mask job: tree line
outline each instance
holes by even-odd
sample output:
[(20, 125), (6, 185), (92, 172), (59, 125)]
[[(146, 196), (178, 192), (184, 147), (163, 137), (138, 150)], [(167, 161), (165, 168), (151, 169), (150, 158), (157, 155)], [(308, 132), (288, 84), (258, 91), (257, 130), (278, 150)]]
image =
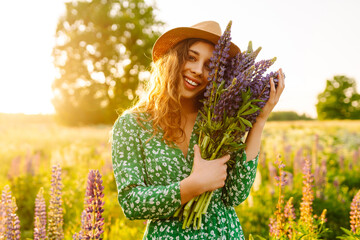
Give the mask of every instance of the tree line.
[[(121, 111), (131, 106), (137, 100), (142, 88), (149, 75), (152, 47), (159, 35), (164, 24), (155, 17), (156, 6), (149, 4), (144, 0), (93, 0), (91, 1), (76, 1), (66, 2), (66, 13), (59, 19), (56, 31), (56, 43), (53, 50), (54, 63), (57, 73), (52, 86), (54, 96), (52, 102), (56, 111), (56, 117), (62, 123), (68, 125), (99, 124), (112, 124)], [(319, 120), (332, 119), (360, 119), (360, 95), (356, 92), (356, 80), (343, 76), (334, 76), (332, 80), (327, 80), (325, 91), (318, 95), (317, 112)], [(272, 114), (270, 120), (308, 120), (307, 115), (299, 115), (295, 112), (281, 112)]]

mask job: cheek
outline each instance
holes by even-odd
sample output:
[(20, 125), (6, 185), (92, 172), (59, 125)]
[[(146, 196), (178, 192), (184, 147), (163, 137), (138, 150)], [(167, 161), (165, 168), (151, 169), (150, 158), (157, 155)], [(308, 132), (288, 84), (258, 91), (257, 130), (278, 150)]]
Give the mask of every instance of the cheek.
[(187, 60), (185, 63), (183, 63), (181, 70), (182, 68), (182, 72), (183, 72), (190, 68), (191, 66), (191, 62), (190, 64)]

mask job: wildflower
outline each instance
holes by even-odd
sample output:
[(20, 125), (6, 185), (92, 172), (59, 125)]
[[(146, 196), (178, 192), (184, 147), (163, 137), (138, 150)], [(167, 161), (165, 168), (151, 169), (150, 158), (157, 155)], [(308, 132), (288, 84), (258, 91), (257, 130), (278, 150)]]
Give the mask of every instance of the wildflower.
[(284, 173), (283, 169), (285, 166), (280, 159), (280, 155), (278, 155), (275, 164), (278, 166), (279, 174), (278, 176), (275, 176), (275, 180), (276, 184), (278, 187), (279, 191), (279, 195), (278, 202), (276, 206), (276, 210), (274, 214), (275, 216), (272, 218), (270, 218), (270, 236), (275, 238), (278, 239), (285, 235), (285, 215), (283, 209), (284, 197), (282, 193), (282, 188), (284, 185)]
[(51, 185), (50, 194), (51, 195), (50, 200), (48, 216), (48, 239), (64, 239), (63, 226), (63, 217), (62, 196), (62, 192), (61, 173), (61, 169), (59, 165), (56, 166), (53, 166), (52, 171)]
[(7, 216), (6, 225), (5, 239), (12, 239), (16, 240), (20, 239), (20, 222), (18, 217), (16, 213), (17, 209), (17, 207), (15, 197), (12, 197), (10, 204), (8, 206)]
[(45, 200), (43, 194), (43, 188), (41, 188), (38, 193), (35, 202), (35, 214), (34, 218), (35, 222), (34, 227), (34, 240), (41, 240), (46, 239), (46, 207)]
[(320, 217), (320, 224), (322, 225), (327, 221), (326, 217), (327, 209), (324, 209)]
[(351, 209), (350, 214), (350, 226), (353, 233), (358, 234), (360, 233), (360, 191), (358, 191), (356, 195), (354, 197), (352, 201), (350, 209)]
[(293, 199), (293, 197), (290, 197), (290, 198), (287, 202), (284, 209), (284, 217), (285, 217), (287, 221), (287, 225), (286, 234), (290, 240), (292, 237), (294, 233), (294, 224), (295, 224), (294, 220), (296, 219), (295, 210), (292, 203)]
[(104, 223), (104, 219), (102, 216), (104, 203), (103, 198), (104, 196), (103, 191), (104, 187), (102, 184), (102, 176), (98, 170), (90, 170), (88, 177), (86, 192), (85, 197), (85, 208), (82, 213), (81, 220), (81, 232), (73, 234), (73, 239), (102, 239), (101, 235), (104, 232), (103, 227)]
[(7, 184), (3, 189), (2, 194), (0, 206), (0, 239), (4, 238), (4, 235), (7, 231), (7, 225), (6, 227), (7, 218), (9, 214), (9, 206), (11, 202), (12, 196), (11, 198), (11, 193), (10, 188)]
[(312, 188), (313, 176), (311, 173), (311, 163), (308, 157), (305, 160), (305, 164), (303, 170), (303, 185), (302, 192), (303, 194), (302, 201), (300, 204), (300, 221), (311, 231), (312, 231), (313, 225), (312, 208), (313, 198), (314, 200), (313, 192)]
[(20, 239), (20, 223), (19, 218), (16, 214), (17, 209), (15, 197), (12, 197), (11, 194), (10, 188), (7, 184), (3, 190), (1, 195), (0, 214), (0, 239)]
[(279, 225), (277, 219), (273, 217), (270, 218), (269, 229), (269, 235), (274, 238), (276, 238), (274, 239), (280, 238), (281, 234), (282, 236), (282, 230), (281, 232), (282, 227), (280, 226)]

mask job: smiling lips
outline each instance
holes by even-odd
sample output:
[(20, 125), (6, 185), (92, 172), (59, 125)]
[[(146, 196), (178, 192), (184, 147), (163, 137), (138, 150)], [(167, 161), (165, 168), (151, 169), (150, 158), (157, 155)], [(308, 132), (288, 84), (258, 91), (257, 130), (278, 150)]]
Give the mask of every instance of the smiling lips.
[(187, 78), (189, 77), (184, 77), (185, 83), (185, 85), (187, 88), (194, 89), (198, 86), (201, 84), (199, 83), (193, 79)]

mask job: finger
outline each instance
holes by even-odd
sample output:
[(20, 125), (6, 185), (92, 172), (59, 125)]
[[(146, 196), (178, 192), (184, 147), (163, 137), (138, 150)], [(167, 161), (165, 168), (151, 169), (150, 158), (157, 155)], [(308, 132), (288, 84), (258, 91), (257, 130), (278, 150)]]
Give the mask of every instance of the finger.
[(278, 85), (276, 91), (277, 89), (277, 97), (281, 97), (280, 96), (284, 89), (285, 85), (285, 80), (283, 72), (281, 68), (278, 70), (279, 78)]
[(195, 158), (196, 160), (201, 159), (201, 155), (200, 148), (197, 144), (194, 146), (194, 160), (195, 162)]
[(218, 159), (220, 161), (225, 164), (227, 162), (230, 160), (230, 155), (228, 155), (230, 154), (226, 155)]
[(274, 98), (276, 93), (275, 84), (273, 79), (271, 76), (270, 81), (270, 94), (269, 99), (270, 99)]
[(279, 80), (280, 80), (283, 79), (281, 80), (285, 79), (285, 76), (282, 69), (281, 68), (277, 71)]

